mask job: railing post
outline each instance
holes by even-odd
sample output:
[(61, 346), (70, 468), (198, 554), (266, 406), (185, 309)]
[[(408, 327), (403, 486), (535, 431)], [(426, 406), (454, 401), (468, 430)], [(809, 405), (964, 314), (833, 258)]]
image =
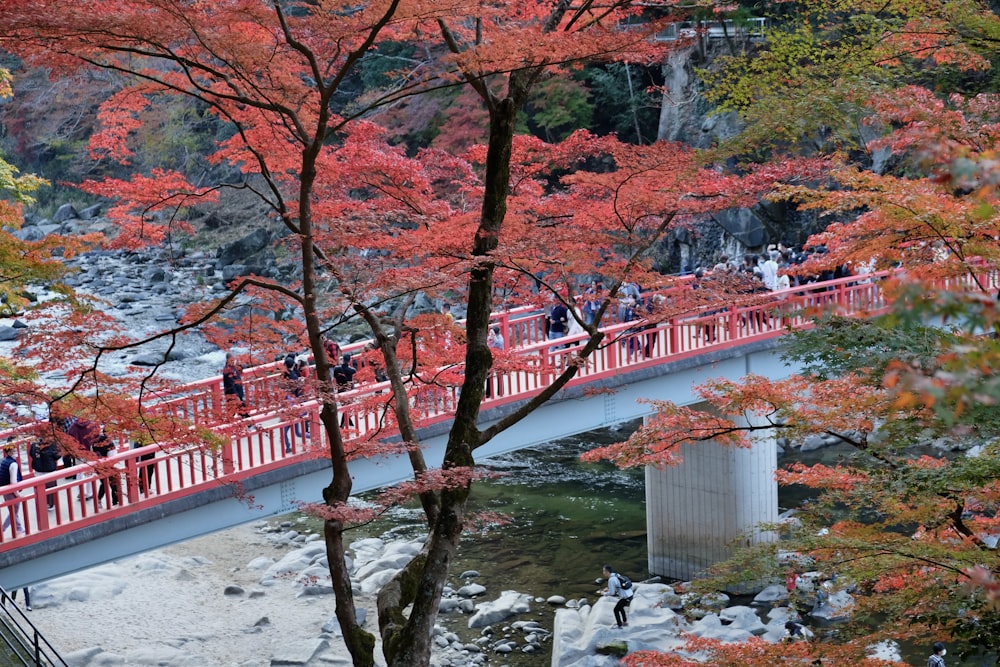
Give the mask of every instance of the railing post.
[[(141, 474), (141, 470), (137, 465), (137, 458), (133, 456), (125, 459), (124, 463), (125, 487), (122, 492), (128, 499), (129, 504), (135, 503), (139, 498), (138, 474)], [(125, 498), (121, 498), (123, 505)]]
[[(35, 498), (36, 525), (38, 531), (47, 530), (50, 526), (48, 510), (48, 503), (46, 482), (42, 481), (36, 481), (33, 487), (33, 491)], [(54, 503), (57, 498), (53, 498)]]
[(503, 338), (504, 344), (508, 349), (513, 346), (513, 342), (510, 327), (510, 322), (509, 313), (505, 310), (500, 313), (495, 319), (499, 320), (496, 324), (500, 329), (501, 335)]
[(232, 474), (235, 470), (234, 459), (234, 448), (240, 446), (240, 441), (244, 435), (236, 438), (229, 438), (227, 443), (222, 446), (221, 451), (221, 457), (224, 475)]
[(323, 424), (320, 418), (320, 410), (321, 406), (318, 402), (309, 412), (308, 418), (309, 422), (309, 441), (312, 445), (317, 446), (321, 444), (322, 440), (322, 434)]
[(221, 385), (219, 382), (213, 382), (210, 387), (211, 405), (211, 414), (217, 419), (222, 419), (225, 412), (225, 403)]

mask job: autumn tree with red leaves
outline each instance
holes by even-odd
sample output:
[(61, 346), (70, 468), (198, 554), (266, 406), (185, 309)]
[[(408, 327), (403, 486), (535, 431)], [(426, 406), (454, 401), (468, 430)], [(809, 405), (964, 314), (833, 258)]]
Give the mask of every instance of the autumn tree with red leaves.
[[(1000, 21), (980, 3), (839, 3), (820, 1), (795, 3), (803, 9), (802, 21), (779, 30), (758, 60), (734, 62), (716, 82), (719, 98), (755, 122), (749, 134), (735, 143), (741, 151), (761, 140), (806, 141), (826, 150), (852, 149), (819, 185), (785, 187), (773, 196), (829, 217), (831, 225), (808, 241), (829, 251), (801, 267), (803, 273), (846, 265), (858, 270), (893, 272), (881, 284), (892, 305), (890, 313), (865, 320), (815, 312), (815, 330), (793, 334), (785, 355), (803, 370), (785, 381), (750, 376), (739, 382), (711, 381), (698, 389), (714, 415), (667, 403), (655, 405), (656, 415), (629, 440), (587, 455), (629, 465), (675, 465), (679, 445), (710, 440), (749, 447), (751, 431), (765, 429), (794, 441), (810, 435), (832, 436), (855, 452), (835, 465), (794, 465), (778, 472), (778, 483), (808, 486), (817, 497), (797, 511), (793, 521), (776, 527), (784, 540), (743, 551), (719, 567), (707, 587), (784, 576), (779, 551), (796, 552), (855, 592), (853, 616), (830, 637), (806, 643), (729, 645), (699, 641), (690, 645), (717, 665), (830, 664), (879, 664), (866, 656), (872, 643), (887, 639), (928, 643), (929, 636), (955, 642), (961, 651), (995, 658), (1000, 647), (1000, 564), (995, 547), (1000, 521), (1000, 421), (996, 407), (1000, 389), (1000, 314), (997, 309), (1000, 221), (997, 182), (997, 95), (993, 86), (981, 88)], [(695, 665), (680, 656), (643, 652), (624, 658), (631, 667)], [(907, 77), (933, 80), (953, 76), (974, 91), (945, 94), (907, 83)], [(926, 446), (934, 437), (953, 444), (958, 453)], [(723, 416), (755, 416), (746, 429)], [(875, 163), (857, 148), (892, 157)], [(797, 65), (790, 70), (780, 64), (794, 52)], [(860, 126), (875, 129), (864, 138), (854, 131)]]
[[(159, 101), (179, 95), (194, 99), (228, 129), (209, 159), (241, 170), (241, 182), (194, 187), (178, 174), (161, 170), (123, 180), (80, 184), (89, 193), (114, 198), (119, 231), (112, 243), (131, 250), (186, 230), (180, 211), (212, 200), (223, 187), (253, 191), (268, 208), (267, 227), (283, 231), (281, 242), (298, 258), (299, 278), (288, 282), (254, 276), (238, 278), (221, 301), (191, 306), (181, 327), (159, 334), (166, 338), (196, 327), (222, 346), (248, 342), (267, 353), (295, 339), (310, 347), (316, 362), (316, 384), (333, 476), (314, 511), (323, 518), (337, 616), (355, 665), (373, 665), (375, 638), (358, 626), (342, 531), (357, 514), (348, 507), (351, 457), (400, 449), (377, 440), (347, 452), (322, 339), (331, 324), (349, 319), (365, 322), (380, 353), (392, 390), (385, 400), (385, 419), (399, 429), (416, 477), (404, 490), (420, 497), (431, 533), (422, 552), (379, 593), (379, 629), (386, 661), (392, 667), (427, 665), (438, 604), (462, 529), (477, 448), (554, 396), (577, 372), (571, 363), (541, 393), (489, 428), (479, 428), (479, 409), (493, 357), (485, 341), (498, 285), (513, 302), (542, 303), (553, 297), (571, 303), (585, 275), (601, 274), (612, 293), (626, 278), (656, 289), (666, 280), (650, 271), (645, 254), (666, 232), (712, 210), (752, 204), (780, 180), (815, 179), (824, 162), (780, 162), (736, 176), (701, 167), (692, 151), (671, 144), (636, 147), (580, 132), (555, 145), (516, 134), (519, 114), (538, 84), (589, 58), (655, 62), (669, 46), (648, 38), (677, 12), (670, 3), (509, 2), (473, 6), (446, 1), (308, 2), (137, 0), (133, 2), (0, 0), (3, 47), (30, 65), (48, 67), (54, 77), (92, 67), (118, 74), (126, 86), (100, 109), (101, 130), (90, 142), (94, 157), (128, 163), (130, 136)], [(459, 155), (429, 148), (412, 155), (387, 143), (377, 121), (379, 108), (447, 85), (470, 89), (487, 115), (486, 144)], [(155, 375), (114, 381), (98, 372), (92, 349), (101, 354), (142, 344), (96, 320), (81, 313), (58, 312), (73, 328), (25, 342), (24, 349), (37, 353), (55, 344), (73, 352), (58, 361), (80, 390), (101, 389), (91, 407), (108, 416), (129, 409), (129, 399), (161, 384)], [(343, 83), (367, 53), (385, 41), (419, 43), (426, 58), (392, 79), (392, 86), (345, 105), (338, 97)], [(427, 469), (409, 396), (444, 383), (461, 386), (441, 472)], [(295, 308), (299, 317), (282, 321), (253, 314), (253, 340), (217, 325), (239, 298), (248, 299), (263, 313)], [(444, 317), (410, 311), (417, 294), (433, 298), (459, 294), (467, 315), (461, 340)], [(150, 424), (118, 419), (159, 439), (186, 425)], [(602, 333), (593, 328), (577, 354), (583, 359), (604, 343)], [(665, 318), (693, 307), (676, 298)], [(625, 31), (617, 27), (636, 16), (651, 20)], [(218, 423), (222, 436), (235, 433)]]

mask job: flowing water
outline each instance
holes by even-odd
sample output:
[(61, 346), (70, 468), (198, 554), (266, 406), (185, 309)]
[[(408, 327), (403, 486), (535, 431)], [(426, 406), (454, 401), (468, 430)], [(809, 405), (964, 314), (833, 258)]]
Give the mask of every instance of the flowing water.
[[(457, 576), (468, 569), (482, 573), (475, 581), (488, 588), (482, 599), (493, 600), (506, 590), (515, 590), (541, 599), (558, 594), (568, 599), (595, 598), (602, 566), (607, 563), (637, 581), (648, 577), (646, 542), (644, 475), (642, 469), (622, 471), (609, 464), (584, 464), (578, 459), (581, 453), (594, 447), (622, 440), (638, 425), (634, 422), (615, 429), (603, 429), (480, 462), (486, 468), (499, 476), (476, 484), (470, 499), (469, 511), (503, 515), (505, 523), (463, 536), (449, 582), (456, 587), (463, 583)], [(513, 653), (506, 656), (490, 655), (489, 666), (504, 665), (511, 667), (540, 667), (551, 664), (548, 649), (542, 654)], [(423, 530), (417, 510), (393, 515), (389, 534), (409, 537)], [(468, 617), (457, 613), (440, 615), (439, 623), (468, 642), (480, 636), (480, 631), (467, 629)], [(530, 615), (519, 620), (537, 619), (543, 627), (551, 631), (555, 609), (544, 602), (532, 602)], [(504, 622), (494, 626), (499, 639)], [(380, 526), (367, 528), (373, 534), (379, 534)]]
[[(642, 469), (621, 471), (608, 464), (583, 464), (578, 457), (586, 450), (625, 439), (639, 423), (629, 423), (617, 428), (599, 430), (479, 462), (499, 477), (476, 484), (469, 502), (470, 511), (503, 514), (508, 523), (463, 536), (449, 582), (456, 587), (463, 583), (457, 575), (469, 569), (482, 573), (476, 581), (488, 589), (483, 599), (492, 600), (508, 589), (544, 599), (557, 594), (569, 599), (587, 598), (595, 601), (602, 565), (607, 563), (637, 581), (648, 578), (644, 481)], [(399, 512), (379, 526), (369, 526), (365, 534), (412, 536), (424, 530), (417, 510)], [(542, 654), (513, 653), (506, 656), (489, 655), (489, 666), (524, 667), (547, 667), (552, 659), (547, 650)], [(795, 461), (833, 465), (851, 452), (847, 447), (835, 446), (795, 455)], [(479, 636), (480, 631), (467, 629), (468, 616), (454, 613), (439, 615), (439, 623), (469, 643)], [(797, 507), (812, 494), (807, 488), (779, 487), (780, 510)], [(538, 620), (543, 627), (551, 631), (555, 609), (544, 602), (533, 602), (531, 614), (511, 620)], [(903, 646), (903, 657), (911, 664), (925, 664), (928, 646)], [(949, 654), (948, 666), (969, 667), (995, 663), (972, 660), (964, 662)], [(782, 457), (778, 465), (791, 463), (792, 457)], [(498, 639), (505, 623), (495, 625)]]

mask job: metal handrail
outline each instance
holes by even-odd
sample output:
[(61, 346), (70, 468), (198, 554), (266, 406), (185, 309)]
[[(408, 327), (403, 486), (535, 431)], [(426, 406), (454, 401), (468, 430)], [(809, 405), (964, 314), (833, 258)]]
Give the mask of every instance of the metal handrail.
[(24, 613), (5, 589), (0, 588), (0, 640), (7, 659), (25, 667), (69, 667), (66, 662)]

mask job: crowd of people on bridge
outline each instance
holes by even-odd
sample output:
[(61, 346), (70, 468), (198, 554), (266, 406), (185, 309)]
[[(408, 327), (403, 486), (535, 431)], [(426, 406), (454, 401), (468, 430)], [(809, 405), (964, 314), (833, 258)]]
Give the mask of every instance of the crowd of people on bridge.
[[(0, 462), (0, 488), (22, 482), (30, 476), (46, 475), (44, 486), (45, 507), (50, 513), (58, 509), (58, 495), (54, 490), (61, 480), (79, 480), (75, 497), (68, 500), (83, 503), (94, 501), (95, 508), (110, 508), (121, 504), (123, 499), (121, 472), (114, 465), (101, 463), (101, 459), (111, 456), (118, 448), (118, 443), (108, 437), (100, 423), (67, 412), (59, 403), (53, 403), (32, 430), (23, 430), (7, 437)], [(25, 535), (22, 513), (33, 491), (26, 489), (22, 491), (3, 491), (6, 506), (0, 532), (7, 539)], [(139, 491), (144, 494), (150, 492), (155, 478), (155, 464), (150, 462), (156, 453), (136, 457), (140, 472)], [(62, 470), (73, 470), (63, 476), (51, 475)], [(81, 462), (92, 464), (86, 467), (77, 466)]]
[[(603, 276), (586, 279), (571, 300), (565, 294), (552, 300), (541, 315), (544, 331), (535, 330), (536, 338), (516, 330), (505, 320), (490, 323), (486, 343), (495, 356), (510, 353), (510, 348), (543, 341), (553, 341), (547, 349), (557, 358), (568, 344), (560, 340), (569, 338), (573, 346), (586, 326), (636, 322), (636, 326), (623, 331), (622, 344), (631, 355), (651, 356), (656, 343), (655, 322), (650, 316), (659, 295), (646, 292), (635, 282), (628, 280), (617, 286), (615, 294), (608, 293)], [(100, 477), (95, 483), (80, 485), (80, 501), (90, 500), (91, 490), (110, 507), (121, 503), (123, 491), (120, 476), (96, 464), (113, 453), (117, 445), (106, 437), (100, 424), (58, 411), (48, 420), (64, 437), (55, 437), (56, 431), (38, 430), (33, 442), (13, 445), (13, 462), (6, 456), (0, 464), (0, 486), (21, 480), (21, 461), (27, 462), (34, 474), (54, 473), (61, 468), (72, 468), (78, 459), (95, 463), (90, 472)], [(775, 244), (760, 254), (747, 253), (738, 262), (722, 254), (710, 269), (695, 268), (685, 283), (692, 289), (705, 289), (723, 278), (741, 286), (736, 291), (749, 294), (777, 292), (791, 287), (850, 275), (846, 266), (809, 276), (795, 269), (812, 255), (823, 255), (824, 248), (813, 248), (800, 252)], [(303, 352), (284, 355), (280, 385), (289, 416), (282, 428), (285, 452), (291, 453), (310, 436), (307, 415), (298, 407), (314, 393), (308, 390), (311, 360)], [(333, 391), (340, 395), (366, 383), (387, 381), (381, 351), (372, 341), (353, 354), (346, 351), (330, 334), (322, 342), (331, 367)], [(231, 415), (241, 420), (251, 416), (250, 398), (256, 396), (253, 386), (249, 398), (238, 353), (228, 352), (220, 375), (224, 403), (231, 407)], [(447, 341), (463, 333), (449, 303), (443, 303), (440, 312)], [(504, 371), (492, 370), (484, 390), (487, 398), (504, 395)], [(24, 533), (18, 512), (12, 509), (3, 524), (3, 530), (16, 535)], [(148, 469), (139, 482), (141, 493), (150, 491), (155, 469), (146, 456), (143, 462)], [(341, 426), (355, 426), (349, 411), (343, 411)], [(55, 494), (49, 493), (46, 499), (49, 510), (56, 508)], [(710, 343), (717, 334), (706, 327), (705, 337)], [(57, 477), (46, 481), (47, 488), (56, 487)], [(262, 407), (254, 397), (254, 410)], [(343, 405), (348, 405), (351, 397), (345, 397)], [(605, 312), (602, 318), (597, 317), (603, 307)]]

